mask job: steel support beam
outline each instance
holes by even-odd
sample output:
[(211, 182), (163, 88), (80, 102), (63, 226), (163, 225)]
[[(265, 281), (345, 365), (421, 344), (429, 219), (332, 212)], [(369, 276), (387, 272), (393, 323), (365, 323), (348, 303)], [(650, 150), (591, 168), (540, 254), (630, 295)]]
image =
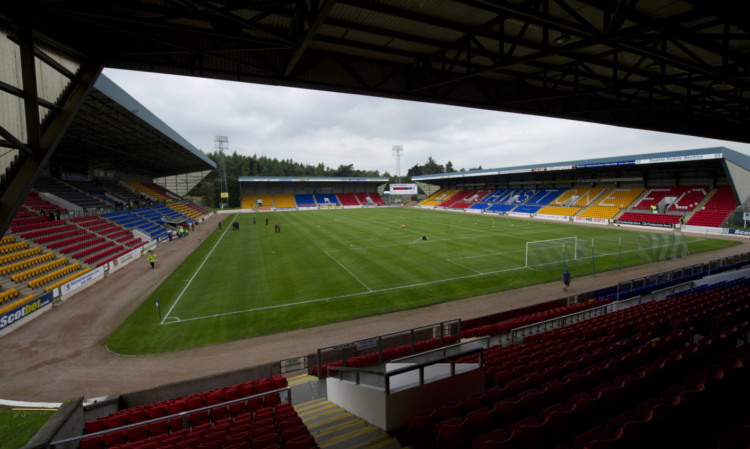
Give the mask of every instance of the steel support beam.
[(32, 29), (20, 30), (20, 45), (26, 125), (29, 138), (25, 147), (18, 147), (22, 151), (30, 152), (23, 159), (19, 168), (13, 175), (7, 187), (0, 197), (0, 236), (9, 230), (11, 220), (28, 193), (48, 163), (53, 153), (103, 68), (103, 61), (90, 60), (83, 63), (76, 78), (72, 80), (64, 96), (59, 111), (54, 111), (43, 129), (39, 119), (39, 107), (37, 92)]

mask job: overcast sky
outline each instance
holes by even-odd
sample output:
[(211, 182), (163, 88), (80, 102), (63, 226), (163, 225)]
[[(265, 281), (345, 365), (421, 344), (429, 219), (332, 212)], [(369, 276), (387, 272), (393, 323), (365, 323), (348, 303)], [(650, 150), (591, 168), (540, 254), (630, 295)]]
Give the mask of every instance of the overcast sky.
[(206, 152), (215, 152), (214, 136), (228, 136), (229, 152), (283, 159), (314, 165), (321, 163), (332, 168), (353, 163), (355, 169), (397, 173), (397, 160), (392, 154), (393, 145), (402, 145), (401, 176), (416, 164), (424, 164), (431, 155), (440, 165), (451, 161), (455, 169), (481, 167), (485, 169), (603, 157), (723, 146), (750, 155), (750, 145), (540, 117), (310, 90), (107, 69), (103, 72), (123, 89), (196, 147)]

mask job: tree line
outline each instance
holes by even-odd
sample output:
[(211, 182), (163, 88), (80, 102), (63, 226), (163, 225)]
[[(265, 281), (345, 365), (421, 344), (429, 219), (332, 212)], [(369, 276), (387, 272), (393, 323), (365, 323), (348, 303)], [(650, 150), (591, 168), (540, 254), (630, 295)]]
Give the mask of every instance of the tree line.
[[(468, 171), (463, 168), (459, 170), (454, 169), (452, 162), (449, 160), (445, 165), (439, 164), (430, 156), (424, 165), (416, 164), (408, 170), (407, 175), (408, 177), (425, 175)], [(468, 169), (469, 171), (474, 170), (480, 170), (482, 169), (481, 165), (478, 167)]]
[[(336, 168), (328, 167), (322, 162), (316, 165), (305, 164), (288, 159), (280, 159), (254, 155), (250, 156), (234, 153), (224, 155), (224, 162), (226, 173), (228, 200), (223, 200), (231, 208), (236, 208), (240, 206), (241, 202), (238, 178), (246, 176), (293, 177), (388, 177), (391, 184), (397, 182), (397, 177), (387, 172), (381, 173), (377, 170), (365, 170), (355, 169), (353, 164), (346, 165), (342, 164)], [(191, 190), (190, 195), (202, 197), (208, 207), (216, 208), (220, 207), (221, 180), (218, 169), (213, 171)], [(446, 173), (455, 171), (450, 160), (444, 165), (439, 164), (430, 156), (425, 164), (417, 164), (410, 168), (406, 176), (400, 176), (400, 183), (411, 183), (411, 177), (425, 174)], [(205, 154), (220, 167), (220, 152), (213, 152)]]

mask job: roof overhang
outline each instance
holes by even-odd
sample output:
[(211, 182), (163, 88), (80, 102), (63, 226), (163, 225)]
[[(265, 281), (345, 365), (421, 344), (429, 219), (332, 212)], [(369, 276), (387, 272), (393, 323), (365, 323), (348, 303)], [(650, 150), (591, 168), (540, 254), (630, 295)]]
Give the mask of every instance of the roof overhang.
[(645, 182), (659, 178), (724, 178), (727, 174), (723, 161), (730, 161), (736, 165), (745, 169), (750, 169), (750, 157), (725, 147), (709, 148), (590, 159), (488, 169), (414, 176), (412, 181), (445, 185), (460, 185), (464, 186), (479, 185), (500, 180), (517, 184), (557, 184), (611, 182)]
[(269, 177), (239, 177), (238, 180), (241, 183), (324, 183), (387, 183), (390, 179), (386, 177), (275, 177), (271, 176)]
[(51, 159), (51, 164), (59, 164), (70, 169), (77, 167), (84, 169), (104, 169), (154, 178), (214, 169), (217, 165), (202, 152), (191, 144), (108, 78), (101, 74)]
[(82, 59), (101, 58), (107, 67), (360, 94), (562, 118), (750, 143), (750, 28), (747, 23), (744, 2), (670, 0), (603, 2), (588, 0), (541, 0), (536, 2), (471, 0), (390, 1), (380, 0), (275, 1), (271, 2), (128, 0), (55, 2), (33, 0), (0, 2), (0, 25), (15, 30), (22, 24), (30, 23), (37, 41), (78, 54)]

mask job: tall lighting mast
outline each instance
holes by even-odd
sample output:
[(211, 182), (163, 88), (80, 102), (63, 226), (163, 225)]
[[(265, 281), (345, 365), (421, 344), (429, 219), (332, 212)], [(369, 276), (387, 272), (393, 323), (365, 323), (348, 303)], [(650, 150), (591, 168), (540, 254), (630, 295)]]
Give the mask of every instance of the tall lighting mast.
[(400, 183), (400, 160), (404, 150), (403, 149), (403, 145), (393, 145), (392, 148), (392, 155), (396, 157), (397, 161), (397, 183)]
[(225, 150), (228, 150), (228, 136), (216, 136), (215, 138), (215, 149), (218, 153), (219, 157), (219, 167), (218, 165), (220, 182), (220, 205), (221, 209), (228, 205), (228, 187), (226, 175), (226, 169), (224, 155)]

